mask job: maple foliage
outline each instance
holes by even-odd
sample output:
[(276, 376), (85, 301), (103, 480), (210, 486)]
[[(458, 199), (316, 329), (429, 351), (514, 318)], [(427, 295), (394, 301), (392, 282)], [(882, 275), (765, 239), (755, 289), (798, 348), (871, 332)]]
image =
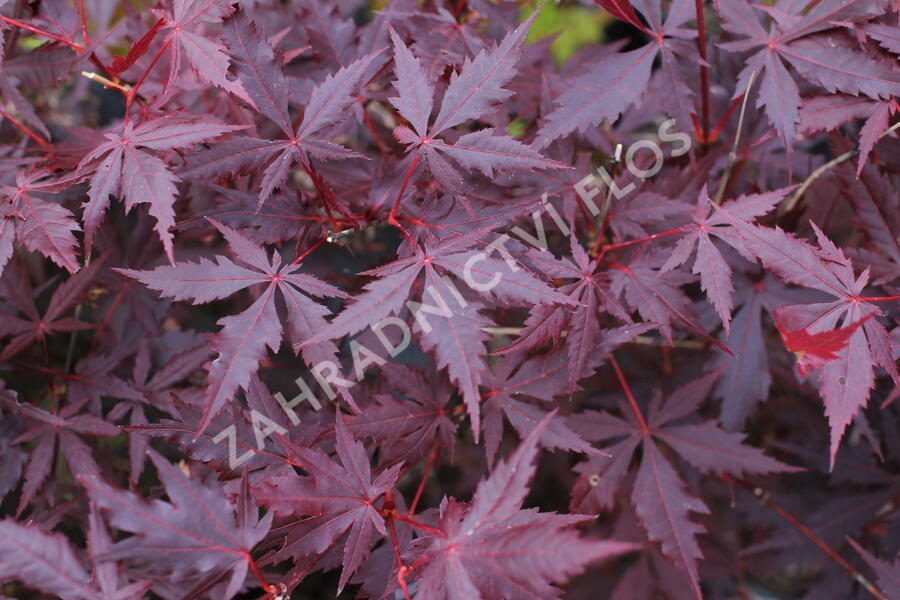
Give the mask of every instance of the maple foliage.
[(900, 194), (900, 66), (900, 6), (888, 0), (563, 0), (318, 0), (0, 1), (0, 596), (27, 599), (220, 598), (224, 599), (357, 598), (418, 600), (826, 598), (900, 600)]

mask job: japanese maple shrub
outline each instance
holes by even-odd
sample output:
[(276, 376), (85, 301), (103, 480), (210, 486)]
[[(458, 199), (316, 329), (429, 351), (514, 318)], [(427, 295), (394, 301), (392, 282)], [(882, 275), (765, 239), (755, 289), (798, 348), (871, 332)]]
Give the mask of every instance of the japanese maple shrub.
[(347, 598), (445, 600), (830, 598), (900, 600), (900, 373), (900, 152), (897, 96), (900, 92), (900, 5), (889, 0), (603, 0), (542, 4), (504, 0), (32, 0), (0, 3), (0, 597), (78, 600)]

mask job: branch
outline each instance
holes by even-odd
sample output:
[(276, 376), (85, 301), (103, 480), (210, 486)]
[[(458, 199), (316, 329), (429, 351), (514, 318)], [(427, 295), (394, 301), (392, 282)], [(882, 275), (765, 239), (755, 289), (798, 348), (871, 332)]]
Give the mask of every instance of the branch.
[(14, 19), (1, 15), (0, 14), (0, 19), (18, 27), (39, 35), (46, 37), (64, 44), (80, 52), (84, 50), (84, 46), (63, 38), (51, 33), (34, 27)]
[(737, 128), (732, 148), (728, 156), (727, 164), (722, 176), (713, 201), (716, 205), (720, 205), (722, 201), (737, 158), (737, 149), (740, 141), (746, 109), (751, 89), (755, 79), (756, 71), (754, 70), (749, 76), (741, 106)]
[(867, 579), (864, 575), (851, 565), (805, 525), (796, 518), (786, 509), (772, 499), (769, 493), (757, 487), (752, 487), (743, 481), (742, 484), (754, 494), (762, 504), (777, 514), (814, 544), (831, 559), (845, 570), (859, 583), (864, 587), (869, 594), (878, 600), (889, 600), (885, 595), (881, 593), (875, 585)]
[[(834, 167), (859, 154), (860, 152), (859, 148), (855, 148), (840, 155), (822, 165), (811, 173), (792, 196), (782, 202), (777, 213), (780, 216), (794, 209), (806, 191), (815, 180)], [(879, 140), (900, 128), (900, 120), (879, 136)]]
[(7, 119), (14, 126), (31, 138), (41, 146), (46, 147), (50, 145), (49, 143), (35, 133), (25, 125), (11, 116), (0, 107), (0, 116)]

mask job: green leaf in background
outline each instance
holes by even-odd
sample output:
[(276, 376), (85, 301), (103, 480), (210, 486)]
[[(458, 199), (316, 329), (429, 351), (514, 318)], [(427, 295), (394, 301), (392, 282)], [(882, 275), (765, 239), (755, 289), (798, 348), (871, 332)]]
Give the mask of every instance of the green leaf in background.
[[(552, 53), (558, 64), (564, 63), (573, 53), (586, 44), (602, 42), (604, 26), (613, 18), (603, 11), (575, 4), (548, 2), (538, 16), (525, 42), (537, 41), (558, 34), (551, 46)], [(529, 1), (522, 6), (523, 19), (538, 6), (538, 2)]]

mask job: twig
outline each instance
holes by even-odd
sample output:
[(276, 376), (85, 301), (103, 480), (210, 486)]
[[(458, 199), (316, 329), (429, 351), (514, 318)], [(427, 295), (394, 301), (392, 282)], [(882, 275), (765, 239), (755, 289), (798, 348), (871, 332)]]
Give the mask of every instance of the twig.
[(84, 51), (84, 46), (61, 37), (54, 34), (31, 26), (27, 24), (11, 18), (0, 15), (0, 19), (20, 28), (42, 36), (46, 37), (64, 44), (79, 52)]
[(46, 147), (50, 145), (49, 143), (39, 136), (28, 127), (11, 116), (6, 112), (0, 108), (0, 116), (8, 120), (11, 124), (31, 138), (41, 146)]
[[(794, 209), (806, 191), (815, 180), (834, 167), (859, 154), (859, 148), (855, 148), (840, 155), (822, 165), (811, 173), (796, 191), (796, 192), (782, 203), (778, 211), (778, 215), (780, 216)], [(878, 139), (881, 139), (900, 128), (900, 120), (885, 131)]]
[(787, 510), (771, 498), (770, 494), (760, 488), (751, 486), (746, 483), (741, 483), (756, 496), (762, 504), (777, 514), (819, 548), (827, 556), (851, 575), (870, 595), (879, 600), (889, 600), (874, 584), (836, 552), (825, 542)]
[(751, 88), (755, 79), (756, 73), (755, 69), (749, 76), (741, 106), (737, 128), (732, 148), (729, 153), (726, 167), (721, 179), (713, 201), (717, 205), (721, 204), (735, 163), (737, 159), (737, 151), (741, 136), (746, 108), (750, 94)]
[[(599, 213), (596, 216), (596, 222), (599, 224), (596, 232), (592, 231), (596, 236), (590, 251), (595, 257), (600, 250), (604, 236), (604, 232), (609, 214), (609, 210), (611, 203), (614, 184), (611, 181), (607, 188), (607, 192), (601, 205)], [(624, 146), (621, 143), (616, 146), (615, 153), (610, 164), (610, 171), (615, 171), (614, 167), (621, 161), (621, 154)], [(614, 178), (614, 173), (610, 173), (610, 178)], [(589, 221), (592, 226), (594, 221)]]
[(111, 80), (95, 72), (83, 71), (82, 70), (81, 75), (108, 88), (113, 88), (118, 90), (127, 96), (132, 90), (132, 88), (126, 84), (119, 83)]

